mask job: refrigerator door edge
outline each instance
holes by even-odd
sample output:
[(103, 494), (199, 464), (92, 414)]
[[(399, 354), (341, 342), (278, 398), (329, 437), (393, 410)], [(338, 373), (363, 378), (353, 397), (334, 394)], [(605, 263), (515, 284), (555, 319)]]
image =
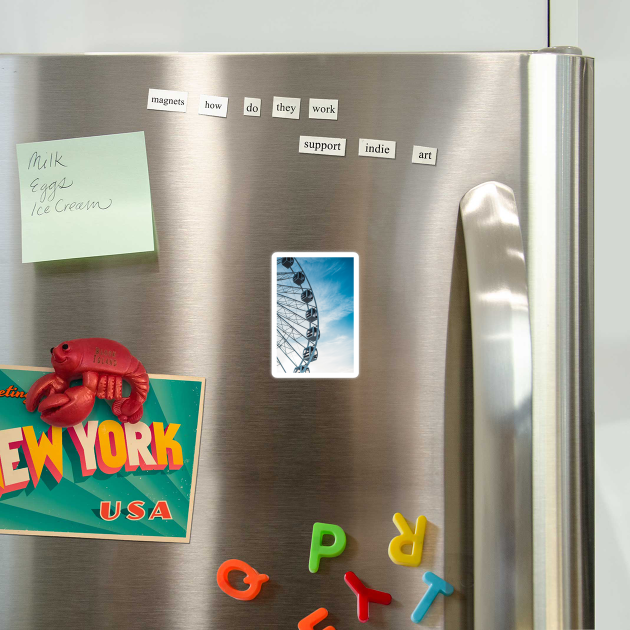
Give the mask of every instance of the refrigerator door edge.
[(533, 372), (533, 408), (534, 588), (535, 628), (594, 628), (594, 544), (593, 425), (594, 421), (593, 374), (593, 59), (572, 55), (541, 53), (530, 55), (527, 66), (528, 98), (526, 170), (528, 185), (523, 206), (527, 235), (525, 239), (532, 334)]

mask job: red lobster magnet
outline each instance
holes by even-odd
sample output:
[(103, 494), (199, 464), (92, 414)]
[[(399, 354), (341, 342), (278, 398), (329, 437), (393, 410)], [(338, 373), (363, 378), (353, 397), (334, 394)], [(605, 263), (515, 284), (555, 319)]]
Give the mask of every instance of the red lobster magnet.
[[(142, 364), (121, 344), (105, 338), (87, 338), (67, 341), (51, 349), (51, 361), (54, 372), (38, 379), (29, 389), (26, 399), (26, 409), (31, 412), (37, 408), (45, 422), (54, 426), (69, 427), (83, 422), (92, 410), (96, 397), (114, 401), (111, 409), (121, 422), (137, 423), (143, 415), (143, 405), (149, 392), (149, 378)], [(131, 395), (123, 399), (122, 390), (123, 378), (131, 385)], [(81, 377), (84, 384), (70, 388), (70, 381)]]

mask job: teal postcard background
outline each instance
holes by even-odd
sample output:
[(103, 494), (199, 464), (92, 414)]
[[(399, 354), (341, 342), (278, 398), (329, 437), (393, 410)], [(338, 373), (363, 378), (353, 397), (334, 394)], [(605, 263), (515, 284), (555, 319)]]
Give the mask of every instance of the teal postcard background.
[[(45, 466), (37, 488), (30, 481), (26, 488), (0, 495), (0, 530), (85, 535), (92, 537), (136, 536), (179, 539), (186, 542), (189, 513), (192, 509), (197, 435), (201, 431), (202, 379), (180, 380), (167, 378), (150, 378), (150, 389), (141, 421), (148, 425), (154, 422), (171, 423), (181, 424), (174, 439), (182, 446), (184, 464), (178, 471), (164, 470), (126, 472), (124, 467), (114, 475), (105, 474), (99, 469), (91, 476), (83, 477), (77, 451), (67, 431), (63, 430), (63, 476), (59, 484)], [(30, 413), (25, 409), (24, 398), (0, 397), (0, 430), (17, 427), (33, 426), (37, 440), (50, 426), (41, 420), (38, 412)], [(26, 393), (33, 382), (47, 372), (12, 368), (0, 370), (0, 392), (11, 385)], [(99, 518), (100, 501), (112, 501), (112, 513), (118, 500), (122, 503), (121, 517), (111, 522)], [(98, 398), (88, 420), (102, 421), (115, 419), (109, 404)], [(173, 520), (147, 519), (158, 500), (167, 500)], [(144, 501), (145, 518), (135, 521), (125, 518), (127, 505), (134, 500)], [(21, 446), (19, 468), (28, 466)]]

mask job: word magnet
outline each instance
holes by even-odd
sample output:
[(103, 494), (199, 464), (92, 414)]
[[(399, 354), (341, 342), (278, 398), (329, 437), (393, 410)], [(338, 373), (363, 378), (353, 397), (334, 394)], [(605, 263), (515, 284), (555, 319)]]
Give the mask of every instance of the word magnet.
[[(217, 574), (217, 583), (223, 592), (235, 599), (243, 601), (250, 601), (257, 597), (261, 590), (263, 583), (269, 581), (269, 576), (264, 574), (260, 574), (253, 568), (245, 562), (236, 559), (232, 559), (224, 562), (219, 568)], [(231, 586), (228, 576), (231, 571), (240, 571), (246, 574), (243, 582), (251, 586), (246, 590), (238, 590)]]
[(437, 157), (437, 148), (420, 146), (414, 145), (412, 155), (412, 163), (416, 164), (420, 164), (435, 165)]
[(391, 159), (395, 159), (396, 153), (396, 141), (392, 141), (371, 139), (359, 139), (358, 155), (362, 157), (370, 157)]
[(438, 594), (442, 593), (446, 596), (452, 595), (454, 591), (454, 587), (449, 583), (430, 572), (426, 572), (423, 576), (423, 581), (430, 586), (411, 616), (411, 620), (415, 623), (420, 623)]
[(186, 112), (188, 93), (186, 92), (158, 89), (149, 89), (147, 105), (147, 109), (177, 112)]
[(261, 117), (261, 98), (245, 97), (243, 107), (243, 115), (248, 116)]
[[(411, 529), (402, 514), (396, 513), (393, 518), (394, 523), (400, 532), (400, 535), (394, 538), (390, 543), (388, 550), (389, 557), (395, 564), (413, 567), (416, 567), (420, 565), (422, 557), (423, 544), (427, 521), (426, 516), (419, 516), (416, 523), (415, 534)], [(410, 554), (404, 553), (402, 548), (406, 545), (412, 545), (412, 550)]]
[(314, 119), (324, 119), (337, 120), (338, 114), (338, 99), (321, 99), (309, 98), (309, 118)]
[(346, 138), (340, 138), (316, 137), (306, 136), (300, 136), (299, 145), (299, 153), (315, 154), (328, 155), (345, 156), (346, 148)]
[(388, 593), (367, 588), (353, 572), (348, 572), (343, 576), (346, 583), (357, 597), (357, 613), (359, 621), (366, 622), (369, 620), (369, 602), (385, 605), (389, 605), (392, 600), (392, 596)]
[[(320, 608), (309, 615), (303, 619), (298, 623), (298, 630), (314, 630), (314, 626), (328, 617), (328, 611), (324, 608)], [(334, 626), (328, 626), (322, 630), (335, 630)]]
[[(319, 570), (319, 566), (321, 558), (329, 558), (336, 557), (342, 554), (346, 546), (346, 536), (344, 530), (340, 527), (334, 524), (314, 523), (313, 528), (309, 562), (309, 571), (314, 574)], [(326, 546), (323, 545), (323, 536), (330, 535), (334, 537), (334, 541), (332, 545)]]
[(200, 95), (198, 114), (217, 117), (227, 117), (228, 111), (228, 97), (205, 95)]
[(301, 98), (295, 98), (274, 96), (272, 106), (272, 117), (277, 118), (300, 119), (300, 110)]

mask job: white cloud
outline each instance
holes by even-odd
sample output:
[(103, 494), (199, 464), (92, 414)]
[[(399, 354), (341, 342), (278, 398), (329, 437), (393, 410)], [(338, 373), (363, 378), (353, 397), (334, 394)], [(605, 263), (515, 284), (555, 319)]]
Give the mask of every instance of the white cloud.
[(352, 372), (354, 368), (354, 340), (345, 335), (340, 335), (331, 340), (327, 341), (322, 339), (318, 342), (318, 360), (312, 364), (312, 372), (319, 372), (342, 373)]
[(330, 282), (328, 283), (322, 283), (315, 294), (320, 318), (320, 326), (323, 330), (326, 325), (339, 320), (354, 312), (354, 297), (341, 295), (338, 288), (335, 283)]
[(338, 335), (334, 340), (327, 342), (330, 343), (332, 345), (341, 343), (348, 339), (348, 336), (346, 335)]

